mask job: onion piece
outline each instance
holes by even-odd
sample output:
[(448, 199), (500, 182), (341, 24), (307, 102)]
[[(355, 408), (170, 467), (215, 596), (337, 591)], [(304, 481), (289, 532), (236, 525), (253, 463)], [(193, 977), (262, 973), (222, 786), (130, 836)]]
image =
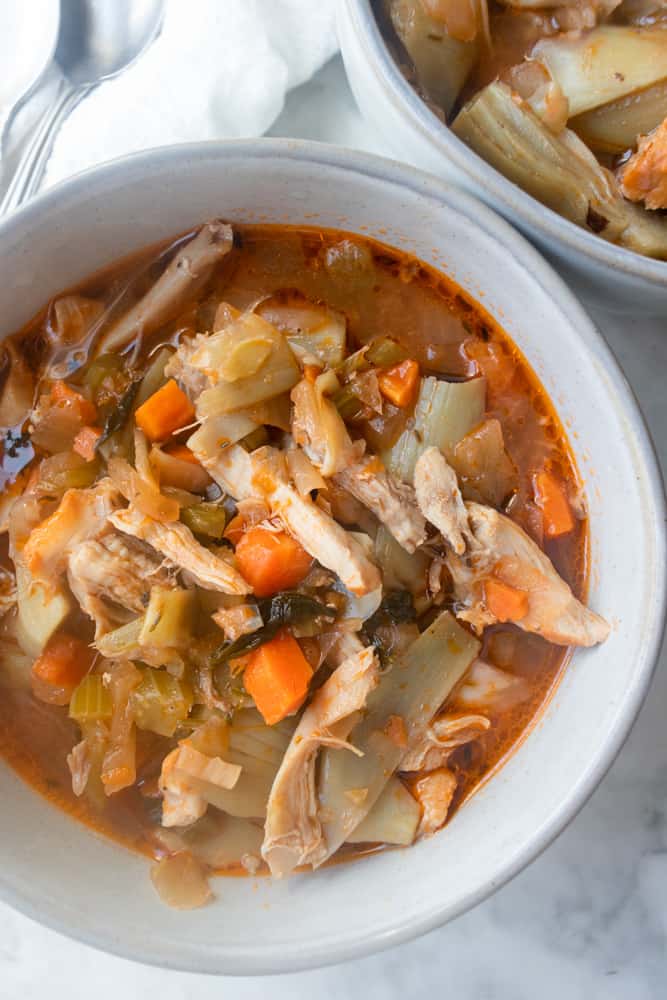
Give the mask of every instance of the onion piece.
[(162, 859), (151, 867), (151, 879), (156, 890), (162, 901), (172, 908), (184, 910), (198, 908), (207, 903), (212, 897), (205, 867), (188, 852), (183, 851)]

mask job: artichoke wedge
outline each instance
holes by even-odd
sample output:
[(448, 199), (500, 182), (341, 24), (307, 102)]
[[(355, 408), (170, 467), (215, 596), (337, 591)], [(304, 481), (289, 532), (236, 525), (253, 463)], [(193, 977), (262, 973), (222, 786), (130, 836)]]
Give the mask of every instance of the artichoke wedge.
[(573, 132), (567, 129), (556, 135), (503, 83), (495, 82), (481, 91), (463, 108), (452, 125), (453, 132), (487, 162), (538, 200), (564, 217), (612, 242), (652, 257), (667, 259), (667, 218), (654, 216), (624, 199), (612, 174), (601, 166), (584, 144)]
[(429, 16), (419, 0), (389, 0), (388, 9), (391, 22), (398, 37), (412, 61), (419, 86), (429, 99), (436, 103), (448, 118), (480, 53), (480, 42), (479, 35), (470, 41), (461, 41), (449, 35), (443, 23)]
[(667, 78), (667, 32), (660, 29), (642, 29), (618, 25), (602, 25), (579, 36), (575, 34), (543, 39), (534, 46), (530, 58), (543, 64), (569, 101), (569, 112), (571, 117), (579, 115), (651, 86)]

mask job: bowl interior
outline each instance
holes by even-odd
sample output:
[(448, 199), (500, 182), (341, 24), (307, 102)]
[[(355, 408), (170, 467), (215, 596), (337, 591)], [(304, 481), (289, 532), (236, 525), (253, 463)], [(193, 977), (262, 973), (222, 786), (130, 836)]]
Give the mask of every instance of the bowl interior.
[[(403, 159), (455, 182), (484, 200), (521, 228), (550, 255), (569, 278), (581, 278), (582, 272), (594, 281), (606, 283), (614, 275), (628, 295), (640, 284), (648, 296), (664, 306), (667, 283), (667, 262), (651, 259), (605, 241), (557, 214), (509, 180), (465, 145), (427, 105), (403, 75), (382, 35), (369, 0), (342, 0), (339, 10), (339, 35), (351, 83), (362, 112), (372, 120)], [(609, 290), (596, 293), (588, 284), (581, 285), (583, 292), (602, 302), (609, 301)], [(634, 308), (655, 308), (656, 302), (639, 302), (630, 298)], [(622, 294), (615, 295), (623, 303)]]
[(609, 352), (563, 284), (525, 241), (475, 200), (406, 168), (373, 158), (307, 144), (273, 141), (173, 148), (126, 159), (76, 178), (45, 195), (0, 228), (4, 280), (0, 292), (2, 334), (15, 329), (54, 293), (127, 252), (218, 215), (234, 220), (332, 226), (371, 236), (411, 252), (447, 273), (496, 316), (536, 370), (569, 432), (590, 507), (592, 544), (591, 605), (613, 621), (613, 633), (604, 647), (576, 654), (543, 718), (504, 768), (462, 809), (445, 831), (407, 851), (392, 851), (279, 884), (262, 879), (217, 879), (217, 902), (203, 910), (180, 914), (162, 906), (149, 883), (147, 861), (94, 835), (43, 801), (0, 762), (0, 798), (4, 804), (0, 854), (0, 894), (34, 917), (103, 948), (165, 966), (232, 973), (283, 971), (358, 955), (426, 930), (478, 901), (527, 863), (563, 826), (589, 794), (621, 745), (647, 686), (660, 635), (664, 593), (661, 489), (653, 457), (639, 413)]

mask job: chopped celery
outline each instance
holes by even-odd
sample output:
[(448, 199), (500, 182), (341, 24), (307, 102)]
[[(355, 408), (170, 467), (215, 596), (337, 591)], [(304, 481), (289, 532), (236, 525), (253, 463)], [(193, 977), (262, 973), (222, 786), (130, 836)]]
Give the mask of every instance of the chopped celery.
[(480, 377), (461, 382), (448, 382), (429, 376), (422, 379), (411, 426), (404, 431), (394, 445), (382, 456), (388, 470), (402, 480), (411, 484), (417, 459), (426, 448), (433, 445), (441, 449), (448, 457), (459, 440), (481, 421), (485, 411), (486, 379)]
[(124, 358), (120, 355), (103, 354), (96, 358), (86, 370), (83, 381), (90, 392), (91, 397), (96, 401), (105, 381), (110, 380), (113, 384), (116, 379), (124, 370)]
[[(385, 732), (388, 721), (393, 714), (403, 719), (411, 740), (419, 739), (432, 718), (478, 654), (481, 644), (459, 625), (451, 614), (445, 610), (406, 650), (393, 661), (391, 669), (382, 675), (379, 685), (369, 696), (364, 717), (350, 732), (349, 741), (364, 756), (357, 756), (346, 749), (323, 749), (320, 760), (319, 799), (326, 819), (323, 825), (324, 838), (332, 854), (370, 811), (382, 792), (389, 778), (400, 765), (404, 750)], [(348, 793), (356, 789), (368, 789), (363, 801), (354, 801)]]
[(195, 535), (210, 539), (219, 540), (223, 537), (227, 521), (227, 514), (223, 507), (215, 503), (203, 502), (182, 509), (180, 519)]
[(80, 683), (73, 693), (69, 705), (69, 716), (80, 724), (107, 720), (111, 718), (113, 707), (111, 693), (104, 684), (103, 676), (99, 674), (88, 674)]
[(331, 398), (339, 413), (343, 420), (351, 420), (357, 417), (362, 413), (364, 406), (359, 396), (352, 389), (349, 385), (345, 385), (338, 390)]
[(407, 359), (409, 355), (405, 348), (396, 341), (388, 337), (384, 337), (375, 341), (370, 345), (366, 356), (369, 362), (374, 365), (381, 368), (385, 368), (393, 366)]
[(137, 727), (168, 737), (173, 736), (179, 724), (186, 719), (193, 705), (193, 694), (189, 685), (182, 680), (178, 680), (166, 671), (147, 667), (141, 670), (141, 681), (131, 694), (130, 699)]
[(406, 846), (412, 844), (415, 838), (420, 819), (420, 806), (399, 778), (392, 776), (368, 814), (347, 838), (347, 843), (382, 843)]
[(139, 643), (150, 647), (173, 649), (185, 646), (191, 641), (196, 602), (196, 592), (179, 589), (171, 589), (155, 586), (151, 590), (150, 598), (139, 636)]

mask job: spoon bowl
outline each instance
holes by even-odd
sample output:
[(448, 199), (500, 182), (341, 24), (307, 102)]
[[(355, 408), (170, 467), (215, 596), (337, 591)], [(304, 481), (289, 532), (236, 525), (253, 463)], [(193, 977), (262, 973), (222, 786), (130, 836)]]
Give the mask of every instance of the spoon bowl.
[(55, 61), (62, 74), (53, 102), (45, 112), (24, 152), (0, 205), (0, 217), (15, 209), (39, 190), (58, 129), (80, 101), (102, 82), (120, 74), (141, 56), (158, 35), (162, 24), (165, 0), (61, 0), (60, 25), (55, 53)]

